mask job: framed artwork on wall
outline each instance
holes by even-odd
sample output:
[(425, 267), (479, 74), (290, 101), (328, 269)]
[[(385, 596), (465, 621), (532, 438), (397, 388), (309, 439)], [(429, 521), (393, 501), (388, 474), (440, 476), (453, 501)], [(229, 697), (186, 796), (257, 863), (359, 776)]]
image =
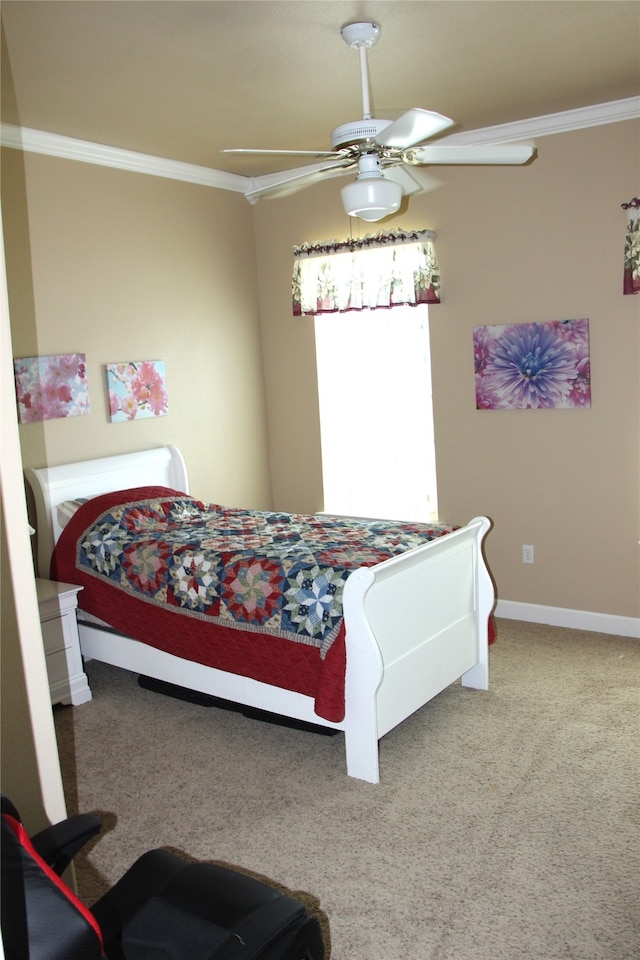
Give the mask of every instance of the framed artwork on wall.
[(480, 410), (574, 408), (591, 407), (591, 387), (589, 341), (589, 319), (582, 319), (474, 327), (473, 336), (475, 370), (476, 408)]
[(89, 414), (90, 410), (85, 354), (80, 353), (14, 359), (14, 371), (19, 423), (25, 423)]
[(106, 365), (106, 371), (110, 418), (112, 422), (121, 422), (144, 418), (163, 416), (168, 413), (168, 402), (164, 361), (132, 361)]

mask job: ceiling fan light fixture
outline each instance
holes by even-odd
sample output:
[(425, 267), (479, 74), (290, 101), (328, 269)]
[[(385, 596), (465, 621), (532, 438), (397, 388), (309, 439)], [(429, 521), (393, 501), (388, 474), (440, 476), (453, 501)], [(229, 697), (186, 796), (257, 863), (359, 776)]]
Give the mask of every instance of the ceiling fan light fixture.
[(363, 154), (359, 160), (359, 173), (357, 179), (343, 188), (341, 192), (344, 208), (348, 215), (372, 222), (385, 218), (398, 210), (402, 200), (403, 192), (401, 184), (393, 180), (385, 179), (382, 173), (379, 158), (373, 154)]
[(344, 187), (341, 192), (344, 208), (348, 215), (372, 222), (380, 220), (399, 210), (402, 198), (402, 189), (399, 183), (388, 180), (383, 177), (358, 179)]

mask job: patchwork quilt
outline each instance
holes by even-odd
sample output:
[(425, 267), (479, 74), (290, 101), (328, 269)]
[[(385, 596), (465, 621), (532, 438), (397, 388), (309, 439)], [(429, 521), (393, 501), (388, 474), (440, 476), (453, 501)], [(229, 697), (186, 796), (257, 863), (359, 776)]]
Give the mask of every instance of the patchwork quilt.
[[(316, 697), (316, 712), (337, 721), (344, 715), (344, 631), (342, 601), (346, 579), (355, 568), (372, 565), (452, 531), (452, 526), (246, 510), (205, 503), (167, 488), (147, 487), (103, 495), (81, 505), (63, 532), (54, 555), (54, 577), (84, 586), (79, 598), (80, 606), (128, 635), (181, 656)], [(324, 673), (326, 681), (339, 688), (324, 696), (330, 705), (321, 706)]]

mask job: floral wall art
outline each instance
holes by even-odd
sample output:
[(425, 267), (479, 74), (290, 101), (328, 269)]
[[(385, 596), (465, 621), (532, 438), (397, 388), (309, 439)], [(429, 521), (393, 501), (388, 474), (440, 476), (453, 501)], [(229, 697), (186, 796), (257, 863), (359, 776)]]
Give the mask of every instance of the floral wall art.
[(85, 353), (68, 354), (26, 358), (14, 360), (14, 369), (19, 423), (26, 423), (88, 414), (90, 412)]
[(106, 365), (107, 384), (109, 399), (110, 417), (112, 422), (130, 421), (136, 419), (162, 416), (168, 414), (168, 403), (165, 374), (165, 365), (163, 361), (131, 361)]
[(589, 339), (589, 319), (570, 320), (475, 327), (473, 335), (476, 391), (476, 408), (484, 410), (562, 408), (591, 407)]
[(627, 215), (627, 230), (625, 242), (624, 257), (623, 290), (624, 295), (634, 295), (640, 293), (640, 198), (634, 197), (630, 202), (621, 204)]

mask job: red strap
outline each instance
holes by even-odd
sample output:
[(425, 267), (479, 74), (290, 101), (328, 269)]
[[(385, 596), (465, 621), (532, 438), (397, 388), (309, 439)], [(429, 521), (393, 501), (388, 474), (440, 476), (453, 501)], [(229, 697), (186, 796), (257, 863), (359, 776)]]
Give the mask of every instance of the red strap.
[(91, 912), (79, 899), (74, 893), (36, 851), (22, 823), (21, 823), (8, 813), (2, 813), (3, 817), (13, 829), (21, 845), (50, 879), (60, 890), (63, 894), (76, 908), (91, 926), (99, 940), (102, 954), (104, 955), (104, 944), (101, 930), (95, 918)]

